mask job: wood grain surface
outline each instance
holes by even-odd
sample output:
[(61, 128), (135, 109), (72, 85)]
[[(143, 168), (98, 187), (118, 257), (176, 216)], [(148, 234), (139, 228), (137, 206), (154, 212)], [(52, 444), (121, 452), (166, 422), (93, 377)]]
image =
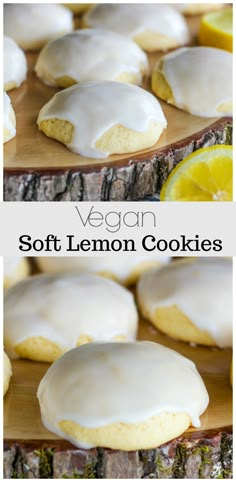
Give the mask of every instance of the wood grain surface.
[[(232, 354), (231, 349), (223, 350), (215, 348), (213, 349), (205, 347), (193, 347), (186, 343), (176, 341), (160, 333), (146, 321), (141, 320), (139, 326), (139, 339), (155, 341), (173, 349), (193, 360), (196, 364), (199, 371), (203, 378), (210, 396), (210, 403), (208, 408), (201, 418), (201, 425), (200, 429), (191, 428), (187, 431), (191, 433), (201, 431), (201, 432), (224, 427), (231, 427), (232, 423), (232, 391), (229, 380), (229, 372)], [(45, 363), (40, 363), (23, 360), (13, 361), (13, 376), (11, 381), (10, 388), (4, 399), (4, 440), (36, 440), (47, 441), (59, 439), (56, 435), (51, 433), (46, 430), (41, 422), (39, 407), (36, 395), (38, 385), (45, 373), (49, 365)]]

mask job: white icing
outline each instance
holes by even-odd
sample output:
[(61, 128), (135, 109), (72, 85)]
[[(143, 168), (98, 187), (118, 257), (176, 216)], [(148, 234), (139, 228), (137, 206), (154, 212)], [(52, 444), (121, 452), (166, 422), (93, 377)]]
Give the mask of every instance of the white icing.
[(20, 265), (24, 260), (25, 259), (19, 256), (17, 257), (4, 257), (4, 276), (9, 276), (13, 275)]
[(71, 271), (76, 272), (92, 272), (96, 273), (101, 272), (111, 272), (123, 283), (141, 263), (156, 262), (162, 264), (170, 261), (170, 257), (166, 256), (159, 256), (152, 253), (150, 254), (144, 254), (132, 256), (117, 256), (81, 257), (37, 257), (37, 264), (42, 271), (48, 273), (55, 273)]
[(39, 55), (35, 68), (37, 75), (47, 84), (53, 86), (57, 85), (55, 80), (64, 76), (68, 76), (78, 82), (94, 81), (99, 80), (116, 80), (120, 74), (127, 73), (131, 73), (138, 77), (137, 83), (141, 84), (142, 78), (142, 73), (148, 71), (148, 63), (146, 54), (131, 40), (116, 33), (98, 29), (86, 29), (73, 32), (53, 41), (46, 45)]
[(134, 340), (136, 335), (138, 317), (133, 295), (127, 290), (114, 282), (95, 275), (88, 275), (65, 274), (61, 275), (41, 275), (32, 277), (13, 286), (6, 293), (4, 303), (4, 324), (5, 348), (10, 357), (17, 357), (13, 347), (30, 337), (41, 336), (57, 344), (65, 351), (75, 347), (79, 336), (86, 335), (97, 341), (113, 339), (117, 336), (126, 336), (128, 340)]
[[(65, 438), (65, 434), (58, 428), (58, 423), (63, 420), (69, 420), (79, 424), (84, 427), (95, 428), (114, 423), (136, 423), (143, 422), (153, 416), (157, 416), (166, 413), (187, 413), (195, 427), (200, 427), (200, 416), (208, 406), (209, 398), (205, 386), (193, 362), (174, 351), (158, 344), (146, 341), (133, 343), (94, 343), (77, 348), (66, 353), (50, 367), (40, 383), (37, 394), (40, 405), (42, 420), (45, 426), (51, 431)], [(74, 444), (88, 448), (79, 442), (71, 439)]]
[(165, 128), (167, 123), (160, 105), (154, 96), (143, 89), (134, 85), (118, 82), (105, 81), (101, 82), (89, 82), (81, 84), (77, 84), (58, 93), (43, 107), (39, 113), (37, 124), (39, 125), (43, 121), (54, 118), (69, 121), (74, 127), (72, 143), (66, 144), (69, 149), (74, 152), (86, 157), (103, 158), (108, 156), (110, 152), (103, 152), (95, 146), (96, 142), (107, 130), (116, 125), (120, 124), (129, 129), (139, 132), (147, 132), (150, 121), (155, 121), (161, 124)]
[(4, 90), (6, 85), (10, 83), (14, 83), (16, 87), (20, 86), (22, 82), (26, 79), (27, 71), (27, 63), (25, 55), (22, 49), (18, 47), (14, 40), (9, 37), (4, 36), (3, 50), (4, 52), (4, 66), (3, 70), (4, 82)]
[(12, 139), (16, 134), (16, 128), (15, 115), (12, 106), (10, 97), (4, 92), (3, 95), (3, 114), (4, 118), (3, 121), (4, 131), (7, 131), (7, 133), (4, 133), (4, 142), (6, 142)]
[(232, 346), (232, 305), (233, 301), (232, 286), (232, 261), (224, 258), (201, 258), (191, 261), (180, 261), (160, 268), (158, 271), (152, 270), (142, 276), (138, 285), (138, 298), (141, 305), (145, 306), (149, 313), (153, 314), (158, 307), (164, 307), (173, 305), (177, 305), (182, 312), (200, 329), (208, 332), (215, 341), (219, 347), (227, 347)]
[(18, 4), (8, 4), (4, 5), (4, 34), (12, 38), (24, 49), (36, 48), (48, 42), (49, 40), (73, 30), (73, 16), (71, 11), (61, 5), (53, 4), (36, 4), (32, 3), (24, 4), (20, 3)]
[(232, 114), (232, 112), (225, 113), (221, 113), (216, 109), (223, 103), (232, 102), (232, 54), (224, 50), (205, 47), (194, 47), (190, 48), (181, 48), (163, 57), (163, 66), (162, 70), (174, 96), (176, 106), (192, 114), (207, 117), (218, 117)]
[(105, 28), (127, 36), (134, 37), (138, 34), (145, 32), (154, 32), (175, 39), (181, 46), (189, 41), (189, 34), (187, 25), (184, 18), (175, 9), (168, 5), (158, 4), (144, 4), (99, 4), (96, 6), (85, 15), (86, 22), (88, 26)]

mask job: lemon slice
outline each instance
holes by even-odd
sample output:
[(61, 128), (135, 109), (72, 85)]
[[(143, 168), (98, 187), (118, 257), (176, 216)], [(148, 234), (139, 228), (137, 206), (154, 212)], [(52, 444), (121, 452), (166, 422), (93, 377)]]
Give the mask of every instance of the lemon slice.
[(188, 202), (211, 201), (220, 202), (232, 201), (232, 172), (233, 168), (232, 153), (232, 147), (225, 145), (218, 145), (207, 148), (202, 148), (188, 156), (175, 167), (169, 176), (161, 189), (160, 198), (161, 201), (177, 201)]
[(232, 8), (227, 8), (220, 12), (211, 13), (203, 16), (201, 21), (199, 33), (198, 40), (201, 45), (219, 48), (232, 52), (233, 48), (233, 29)]

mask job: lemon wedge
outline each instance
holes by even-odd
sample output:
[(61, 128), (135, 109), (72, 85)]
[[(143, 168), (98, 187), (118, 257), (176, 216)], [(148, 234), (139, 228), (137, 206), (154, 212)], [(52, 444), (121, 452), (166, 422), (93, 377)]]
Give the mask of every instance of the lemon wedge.
[(232, 53), (233, 47), (233, 27), (232, 8), (227, 8), (222, 11), (208, 14), (203, 16), (200, 24), (198, 39), (200, 45), (208, 46), (226, 50)]
[(222, 145), (218, 145), (207, 148), (202, 148), (188, 156), (175, 167), (169, 176), (161, 189), (160, 198), (161, 201), (177, 201), (188, 202), (211, 201), (220, 202), (232, 201), (232, 173), (233, 169), (232, 150), (232, 146)]

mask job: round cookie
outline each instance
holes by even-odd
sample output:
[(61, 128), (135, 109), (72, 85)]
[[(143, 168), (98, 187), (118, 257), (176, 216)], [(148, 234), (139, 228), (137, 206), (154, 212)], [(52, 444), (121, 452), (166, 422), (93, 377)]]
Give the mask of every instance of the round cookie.
[(3, 45), (4, 58), (3, 75), (4, 90), (7, 91), (20, 86), (22, 82), (26, 79), (27, 71), (27, 64), (26, 57), (22, 49), (16, 44), (14, 40), (9, 37), (4, 36)]
[(30, 271), (28, 260), (26, 258), (18, 256), (19, 257), (4, 257), (4, 289), (8, 288), (12, 285), (28, 276)]
[(70, 10), (58, 4), (36, 4), (32, 3), (24, 4), (14, 4), (4, 4), (4, 34), (14, 39), (20, 47), (26, 50), (38, 50), (44, 46), (50, 40), (73, 30), (73, 15)]
[(188, 342), (210, 346), (228, 347), (232, 346), (232, 261), (224, 258), (199, 258), (195, 260), (184, 260), (164, 266), (157, 270), (152, 270), (142, 276), (138, 284), (137, 293), (137, 299), (142, 314), (162, 332), (176, 339)]
[(63, 143), (73, 152), (86, 157), (101, 158), (107, 157), (111, 154), (123, 154), (149, 148), (156, 143), (167, 123), (159, 103), (152, 94), (139, 87), (130, 84), (119, 82), (105, 81), (101, 82), (89, 82), (75, 85), (56, 94), (52, 98), (40, 111), (37, 122), (39, 129), (47, 135)]
[(4, 92), (3, 95), (3, 117), (4, 115), (3, 122), (3, 142), (5, 143), (15, 137), (16, 133), (16, 122), (15, 113), (12, 106), (10, 97)]
[(133, 343), (95, 343), (71, 350), (51, 366), (40, 383), (37, 394), (40, 406), (42, 421), (48, 430), (68, 440), (76, 446), (84, 448), (102, 447), (125, 451), (154, 448), (180, 435), (191, 425), (200, 427), (200, 416), (208, 406), (209, 398), (205, 386), (193, 362), (174, 351), (158, 344), (146, 341)]
[(5, 395), (8, 390), (10, 382), (10, 379), (12, 375), (12, 372), (11, 363), (8, 357), (4, 351), (3, 356), (3, 371), (4, 369), (3, 378), (3, 395)]
[(192, 3), (188, 2), (190, 3), (185, 3), (173, 4), (173, 8), (174, 7), (180, 12), (185, 15), (191, 15), (189, 16), (195, 15), (199, 15), (213, 11), (215, 11), (221, 9), (224, 5), (224, 3)]
[(189, 42), (190, 37), (187, 25), (181, 14), (169, 5), (157, 4), (147, 4), (99, 4), (84, 15), (84, 26), (88, 27), (103, 28), (122, 34), (131, 38), (142, 48), (147, 51), (165, 50), (178, 47), (184, 45)]
[(40, 53), (35, 67), (35, 71), (38, 77), (47, 85), (65, 88), (77, 83), (90, 81), (113, 80), (141, 84), (143, 74), (148, 73), (148, 63), (146, 54), (131, 40), (116, 33), (105, 30), (97, 29), (86, 29), (76, 31), (61, 37), (47, 44)]
[(151, 254), (145, 255), (123, 256), (100, 256), (95, 258), (90, 256), (80, 257), (37, 257), (35, 259), (40, 270), (45, 273), (61, 273), (66, 272), (89, 273), (95, 273), (115, 280), (125, 285), (130, 285), (136, 283), (141, 274), (151, 268), (170, 262), (170, 257)]
[(6, 351), (11, 358), (21, 357), (39, 361), (53, 362), (65, 352), (77, 346), (94, 341), (127, 341), (136, 339), (138, 316), (133, 296), (130, 292), (113, 281), (94, 275), (77, 275), (72, 273), (59, 275), (38, 275), (18, 283), (7, 290), (4, 301), (4, 341)]
[(159, 97), (169, 103), (191, 114), (206, 117), (218, 117), (232, 115), (232, 54), (224, 50), (207, 47), (193, 47), (179, 49), (162, 57), (157, 63), (152, 74), (152, 91)]

